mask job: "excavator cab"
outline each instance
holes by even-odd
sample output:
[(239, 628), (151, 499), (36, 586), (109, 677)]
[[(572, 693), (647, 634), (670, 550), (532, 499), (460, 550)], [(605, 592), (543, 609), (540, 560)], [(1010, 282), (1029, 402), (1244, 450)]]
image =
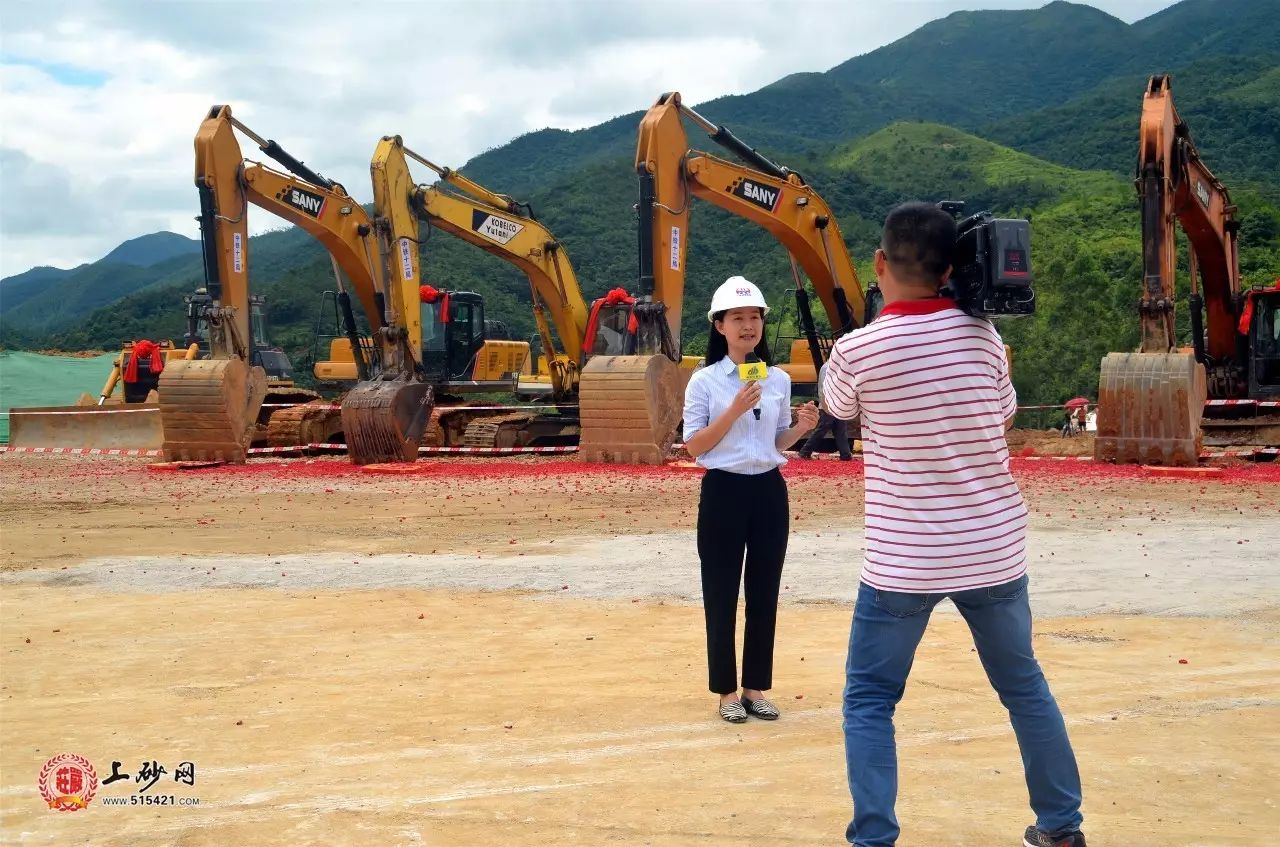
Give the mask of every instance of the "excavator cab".
[[(292, 365), (287, 355), (280, 347), (272, 345), (269, 339), (266, 311), (266, 299), (261, 295), (250, 295), (250, 325), (251, 365), (262, 367), (266, 373), (269, 386), (274, 387), (283, 384), (292, 385), (293, 375)], [(188, 326), (183, 345), (197, 344), (200, 358), (208, 358), (210, 346), (208, 324), (204, 316), (210, 298), (204, 289), (198, 289), (195, 293), (184, 297)]]
[(483, 297), (473, 292), (451, 292), (433, 302), (422, 302), (421, 309), (423, 340), (422, 349), (423, 365), (429, 381), (437, 383), (471, 379), (477, 357), (486, 341)]
[(1249, 369), (1248, 393), (1250, 397), (1271, 400), (1280, 399), (1280, 285), (1274, 288), (1249, 293), (1253, 296), (1253, 312), (1249, 322), (1247, 339), (1252, 365)]

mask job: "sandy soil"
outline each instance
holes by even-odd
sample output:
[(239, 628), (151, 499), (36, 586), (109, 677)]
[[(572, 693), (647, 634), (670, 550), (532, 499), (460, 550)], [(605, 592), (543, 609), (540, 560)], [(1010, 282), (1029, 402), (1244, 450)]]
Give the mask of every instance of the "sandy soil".
[(1064, 438), (1059, 432), (1050, 430), (1016, 429), (1008, 434), (1007, 439), (1012, 454), (1023, 456), (1093, 456), (1095, 436), (1094, 432), (1085, 432)]
[[(368, 475), (334, 460), (255, 464), (239, 469), (156, 474), (137, 461), (5, 455), (0, 460), (0, 840), (6, 844), (611, 844), (838, 844), (849, 813), (839, 726), (839, 692), (861, 529), (859, 463), (795, 462), (788, 469), (795, 525), (780, 620), (775, 696), (784, 720), (733, 727), (716, 720), (706, 685), (691, 533), (699, 476), (681, 468), (627, 472), (556, 461), (434, 461), (412, 476)], [(1217, 479), (1164, 479), (1073, 460), (1014, 460), (1033, 512), (1033, 598), (1039, 617), (1037, 648), (1069, 721), (1085, 779), (1087, 827), (1092, 845), (1251, 845), (1275, 832), (1280, 674), (1279, 467), (1234, 467)], [(956, 615), (943, 613), (931, 624), (897, 720), (902, 759), (902, 844), (1013, 844), (1029, 819), (1015, 743)], [(97, 799), (81, 813), (47, 811), (35, 786), (41, 764), (64, 750), (86, 756), (105, 778), (116, 759), (128, 773), (154, 758), (171, 771), (155, 789), (199, 806), (114, 808)], [(136, 796), (133, 781), (99, 787), (98, 798)], [(177, 762), (196, 763), (195, 786), (172, 782)]]

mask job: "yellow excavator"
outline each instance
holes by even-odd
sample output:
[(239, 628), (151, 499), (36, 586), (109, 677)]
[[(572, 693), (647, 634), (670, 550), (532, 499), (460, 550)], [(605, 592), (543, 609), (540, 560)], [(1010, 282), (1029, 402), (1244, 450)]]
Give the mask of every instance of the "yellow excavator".
[[(583, 424), (581, 455), (594, 461), (659, 462), (665, 456), (681, 413), (681, 395), (689, 371), (676, 369), (689, 234), (690, 203), (695, 196), (763, 227), (788, 250), (798, 297), (808, 307), (800, 268), (811, 281), (836, 336), (861, 325), (865, 315), (864, 294), (833, 212), (797, 172), (774, 163), (728, 131), (684, 105), (678, 92), (663, 94), (641, 119), (635, 163), (639, 184), (639, 302), (634, 310), (639, 324), (627, 356), (597, 357), (589, 361), (582, 378), (581, 401)], [(690, 148), (682, 118), (689, 120), (748, 165), (735, 163)], [(803, 343), (819, 363), (823, 354), (810, 335)]]
[[(1138, 312), (1142, 337), (1138, 353), (1108, 353), (1101, 365), (1095, 458), (1099, 460), (1162, 465), (1196, 465), (1202, 443), (1280, 447), (1280, 330), (1280, 286), (1242, 291), (1238, 259), (1236, 210), (1225, 187), (1202, 162), (1187, 127), (1175, 110), (1169, 75), (1151, 76), (1144, 97), (1135, 185), (1141, 202), (1143, 274)], [(1191, 349), (1177, 347), (1174, 318), (1178, 225), (1185, 231), (1189, 247)]]
[[(344, 399), (340, 415), (325, 401), (291, 406), (271, 414), (268, 430), (270, 444), (289, 445), (322, 441), (341, 429), (355, 455), (373, 441), (370, 461), (387, 456), (386, 444), (394, 445), (396, 457), (416, 452), (421, 429), (411, 431), (415, 416), (425, 419), (428, 386), (422, 384), (400, 391), (404, 366), (393, 339), (405, 332), (385, 313), (388, 296), (373, 242), (374, 226), (365, 209), (347, 194), (343, 186), (326, 178), (285, 152), (276, 142), (265, 140), (234, 118), (228, 106), (212, 107), (196, 137), (196, 181), (201, 199), (201, 226), (207, 284), (205, 297), (189, 305), (189, 320), (203, 329), (209, 344), (208, 359), (181, 362), (161, 375), (159, 389), (166, 458), (243, 461), (265, 389), (266, 375), (254, 362), (253, 336), (249, 323), (253, 300), (247, 289), (249, 270), (247, 212), (250, 204), (266, 209), (313, 235), (329, 252), (338, 288), (344, 330), (352, 348), (362, 391)], [(244, 158), (235, 135), (237, 129), (253, 140), (262, 152), (290, 171), (284, 173)], [(360, 338), (344, 276), (359, 299), (375, 338), (384, 342), (381, 348)]]
[[(619, 352), (629, 314), (629, 298), (615, 294), (586, 305), (566, 249), (533, 215), (527, 205), (488, 190), (456, 171), (434, 163), (405, 146), (400, 136), (385, 136), (378, 144), (372, 165), (377, 226), (385, 228), (389, 242), (411, 245), (386, 272), (395, 285), (413, 286), (422, 281), (417, 246), (421, 224), (444, 231), (521, 269), (529, 281), (531, 302), (543, 352), (537, 371), (546, 378), (540, 391), (536, 374), (518, 377), (527, 367), (529, 343), (483, 337), (483, 302), (478, 294), (419, 286), (422, 307), (421, 334), (411, 342), (420, 345), (426, 377), (438, 395), (492, 392), (544, 395), (560, 407), (553, 413), (461, 406), (433, 410), (425, 441), (446, 446), (506, 447), (576, 443), (580, 419), (569, 403), (578, 395), (582, 367), (595, 353)], [(437, 185), (415, 185), (409, 169), (409, 158), (427, 167), (439, 177)], [(335, 372), (334, 363), (318, 363), (317, 371)], [(497, 379), (477, 379), (484, 372)]]

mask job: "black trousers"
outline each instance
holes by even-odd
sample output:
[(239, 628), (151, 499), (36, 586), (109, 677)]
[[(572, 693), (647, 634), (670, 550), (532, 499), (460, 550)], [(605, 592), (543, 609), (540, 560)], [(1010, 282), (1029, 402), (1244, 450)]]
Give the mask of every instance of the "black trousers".
[(741, 687), (765, 691), (772, 687), (772, 669), (778, 596), (789, 531), (789, 506), (786, 484), (779, 470), (756, 475), (737, 474), (719, 470), (708, 470), (702, 480), (697, 535), (707, 636), (709, 688), (713, 693), (728, 694), (738, 690), (736, 658), (736, 614), (740, 581), (745, 583), (746, 614)]
[(811, 455), (816, 450), (826, 433), (831, 432), (841, 458), (851, 458), (852, 454), (847, 421), (835, 418), (824, 410), (820, 410), (818, 423), (799, 451), (803, 455)]

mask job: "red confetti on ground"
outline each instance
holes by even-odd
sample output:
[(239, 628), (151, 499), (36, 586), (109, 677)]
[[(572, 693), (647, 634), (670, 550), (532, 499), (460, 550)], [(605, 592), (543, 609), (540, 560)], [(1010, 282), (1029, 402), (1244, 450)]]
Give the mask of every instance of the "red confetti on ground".
[[(624, 466), (531, 456), (514, 458), (461, 457), (431, 458), (401, 465), (407, 477), (495, 480), (534, 477), (587, 477), (598, 476), (660, 479), (696, 476), (702, 469), (686, 461), (658, 465)], [(1015, 477), (1021, 482), (1059, 480), (1083, 483), (1141, 479), (1150, 484), (1186, 485), (1207, 483), (1234, 485), (1280, 484), (1280, 462), (1260, 463), (1237, 461), (1203, 467), (1208, 472), (1177, 476), (1160, 476), (1145, 467), (1065, 459), (1013, 457), (1010, 464)], [(185, 474), (219, 478), (318, 479), (360, 478), (369, 471), (340, 457), (315, 459), (255, 460), (243, 465), (222, 465), (185, 470)], [(59, 466), (58, 475), (63, 478), (128, 477), (146, 473), (158, 463), (145, 463), (106, 457), (76, 457)], [(864, 475), (862, 461), (844, 462), (823, 458), (809, 461), (791, 460), (782, 470), (787, 479), (858, 480)], [(4, 453), (4, 460), (19, 479), (48, 478), (48, 457)]]

